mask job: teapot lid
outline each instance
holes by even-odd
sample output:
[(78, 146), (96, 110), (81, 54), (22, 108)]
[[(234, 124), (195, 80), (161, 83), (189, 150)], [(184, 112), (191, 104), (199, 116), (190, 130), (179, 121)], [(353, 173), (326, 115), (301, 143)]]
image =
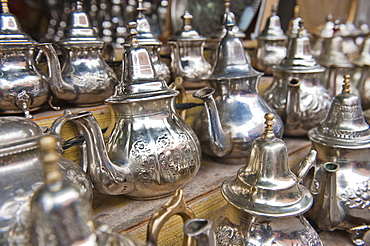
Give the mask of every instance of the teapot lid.
[(332, 37), (334, 33), (333, 29), (335, 25), (335, 24), (332, 19), (334, 19), (333, 18), (332, 14), (328, 14), (326, 17), (326, 22), (322, 25), (318, 26), (314, 32), (317, 36), (324, 38), (330, 38)]
[(325, 68), (318, 64), (316, 60), (311, 53), (311, 49), (310, 38), (306, 35), (303, 34), (305, 29), (303, 25), (303, 19), (299, 23), (300, 27), (296, 35), (290, 38), (288, 43), (287, 54), (285, 58), (277, 65), (272, 68), (273, 70), (289, 72), (300, 73), (307, 73), (324, 72)]
[[(293, 18), (289, 21), (288, 28), (287, 32), (286, 32), (289, 37), (294, 37), (298, 34), (300, 27), (300, 23), (303, 19), (299, 16), (299, 7), (297, 4), (294, 8), (294, 14)], [(311, 36), (305, 28), (302, 33), (304, 37), (305, 36)]]
[(360, 48), (357, 53), (353, 56), (352, 63), (356, 65), (357, 66), (370, 66), (370, 35), (369, 33), (361, 45)]
[(247, 165), (238, 170), (237, 177), (231, 177), (224, 181), (221, 188), (222, 194), (228, 202), (237, 208), (246, 212), (259, 215), (273, 217), (292, 216), (304, 213), (312, 206), (313, 199), (308, 189), (298, 183), (298, 179), (294, 173), (289, 169), (287, 149), (283, 140), (276, 138), (273, 129), (273, 125), (274, 113), (265, 113), (266, 125), (264, 134), (253, 142), (249, 159)]
[(272, 10), (271, 16), (267, 19), (265, 27), (261, 33), (258, 37), (259, 40), (287, 40), (287, 37), (281, 27), (281, 23), (280, 18), (277, 14), (277, 3), (272, 6), (271, 12)]
[(28, 34), (24, 32), (18, 20), (15, 15), (14, 15), (9, 12), (8, 1), (9, 0), (1, 0), (2, 13), (0, 15), (0, 44), (36, 44), (37, 42), (31, 38)]
[(143, 99), (153, 96), (166, 96), (170, 97), (178, 94), (178, 92), (169, 88), (164, 80), (160, 80), (156, 73), (148, 50), (144, 46), (140, 46), (138, 41), (136, 28), (137, 26), (136, 22), (129, 22), (128, 26), (130, 42), (130, 47), (126, 49), (123, 55), (122, 65), (123, 69), (122, 78), (119, 84), (115, 88), (115, 93), (104, 102), (109, 103), (121, 103), (126, 101)]
[(340, 148), (361, 149), (370, 147), (370, 128), (365, 119), (361, 105), (361, 100), (357, 95), (350, 93), (350, 86), (349, 75), (344, 75), (344, 83), (342, 93), (338, 95), (333, 99), (331, 107), (325, 120), (320, 123), (320, 125), (310, 130), (308, 133), (310, 140), (321, 144)]
[(182, 17), (183, 21), (183, 25), (182, 29), (177, 32), (176, 32), (175, 36), (171, 37), (170, 40), (171, 41), (178, 41), (176, 42), (183, 41), (204, 41), (207, 39), (206, 38), (202, 36), (195, 30), (193, 28), (191, 24), (191, 21), (193, 17), (189, 12), (187, 9)]
[[(137, 33), (138, 31), (137, 38), (138, 40), (140, 45), (151, 45), (158, 46), (162, 45), (162, 42), (158, 40), (152, 32), (152, 28), (149, 23), (149, 22), (144, 13), (146, 9), (143, 5), (143, 0), (138, 0), (138, 4), (137, 11), (138, 13), (136, 21), (137, 23), (137, 29), (136, 27)], [(125, 44), (123, 45), (127, 46), (130, 46), (129, 40), (127, 39)]]
[(83, 7), (83, 1), (77, 1), (74, 10), (70, 13), (68, 26), (66, 28), (63, 37), (56, 43), (59, 45), (66, 45), (76, 43), (104, 43), (98, 36), (96, 32), (92, 26), (89, 16), (84, 12)]
[(225, 19), (225, 26), (227, 31), (225, 35), (220, 42), (218, 47), (218, 51), (214, 67), (211, 75), (204, 80), (213, 80), (236, 79), (251, 77), (262, 76), (263, 73), (254, 70), (248, 61), (246, 57), (244, 48), (241, 40), (235, 36), (232, 30), (235, 24), (229, 19)]

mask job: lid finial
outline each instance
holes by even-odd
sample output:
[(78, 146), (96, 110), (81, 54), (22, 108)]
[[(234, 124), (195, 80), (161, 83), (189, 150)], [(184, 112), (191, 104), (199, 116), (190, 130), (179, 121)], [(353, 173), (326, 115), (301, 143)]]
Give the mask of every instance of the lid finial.
[(44, 180), (45, 184), (52, 184), (62, 180), (62, 176), (58, 166), (57, 163), (60, 158), (59, 154), (57, 154), (56, 149), (57, 145), (56, 140), (53, 136), (49, 135), (43, 135), (39, 140), (39, 148), (43, 156), (44, 172), (45, 178)]
[(135, 48), (137, 48), (139, 44), (137, 37), (138, 31), (137, 33), (136, 27), (137, 29), (137, 23), (133, 21), (132, 21), (128, 23), (128, 25), (129, 33), (128, 31), (130, 38), (130, 45)]
[(274, 121), (274, 114), (272, 113), (266, 113), (264, 117), (266, 119), (265, 123), (266, 127), (265, 126), (265, 131), (262, 136), (262, 138), (266, 139), (267, 138), (271, 138), (275, 137), (273, 125), (274, 125), (273, 119)]
[(2, 9), (3, 13), (9, 13), (8, 0), (1, 0)]
[(343, 86), (342, 93), (350, 93), (350, 75), (344, 75), (343, 77), (344, 79), (343, 84), (344, 82)]
[(276, 3), (272, 5), (271, 11), (271, 15), (273, 16), (277, 15), (278, 7), (278, 6)]

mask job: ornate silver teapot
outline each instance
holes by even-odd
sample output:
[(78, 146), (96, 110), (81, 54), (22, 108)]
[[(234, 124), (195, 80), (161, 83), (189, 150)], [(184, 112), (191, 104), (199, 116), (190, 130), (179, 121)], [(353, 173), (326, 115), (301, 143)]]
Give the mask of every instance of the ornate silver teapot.
[[(0, 118), (0, 174), (1, 172), (0, 187), (1, 192), (0, 201), (0, 245), (29, 245), (30, 241), (29, 229), (31, 225), (29, 218), (30, 210), (30, 200), (36, 189), (43, 184), (43, 179), (42, 154), (39, 146), (38, 141), (44, 134), (42, 129), (36, 123), (22, 117), (5, 116)], [(79, 191), (88, 201), (92, 201), (92, 186), (90, 180), (78, 165), (61, 157), (57, 164), (60, 168), (63, 180), (68, 180), (76, 185)]]
[(270, 17), (267, 20), (265, 27), (257, 39), (258, 45), (256, 52), (256, 58), (254, 67), (258, 70), (262, 71), (266, 74), (271, 75), (272, 73), (271, 67), (280, 63), (282, 59), (286, 56), (287, 52), (286, 45), (287, 41), (287, 37), (282, 30), (280, 22), (280, 18), (277, 14), (277, 6), (275, 3), (272, 8), (272, 12)]
[(179, 76), (183, 78), (183, 84), (184, 88), (189, 89), (201, 88), (205, 86), (205, 82), (201, 79), (209, 76), (211, 72), (211, 66), (205, 59), (203, 53), (203, 49), (206, 38), (199, 35), (197, 31), (192, 28), (191, 23), (192, 15), (186, 10), (182, 17), (184, 22), (183, 28), (177, 32), (175, 36), (169, 39), (169, 44), (171, 44), (171, 68), (175, 77)]
[[(221, 186), (221, 193), (227, 202), (226, 206), (215, 212), (214, 229), (218, 245), (260, 245), (267, 246), (282, 245), (310, 245), (314, 246), (323, 245), (317, 233), (302, 215), (311, 207), (313, 199), (308, 189), (299, 183), (301, 176), (297, 177), (289, 168), (287, 149), (283, 140), (275, 137), (272, 125), (274, 116), (271, 112), (265, 115), (266, 129), (263, 136), (254, 140), (248, 163), (238, 171), (237, 175), (226, 179)], [(301, 163), (301, 174), (305, 174), (305, 170), (309, 169), (315, 160), (316, 151), (312, 151)]]
[(2, 12), (0, 15), (0, 70), (1, 74), (0, 81), (0, 113), (12, 114), (17, 113), (24, 113), (25, 117), (32, 118), (30, 112), (38, 109), (46, 102), (50, 100), (50, 91), (48, 83), (53, 83), (61, 78), (57, 70), (52, 69), (52, 63), (56, 62), (57, 58), (47, 60), (50, 75), (46, 76), (39, 66), (34, 57), (34, 54), (37, 49), (45, 51), (56, 52), (51, 45), (43, 44), (39, 44), (31, 38), (28, 34), (24, 33), (16, 17), (8, 11), (8, 1), (1, 1), (2, 7)]
[(368, 190), (370, 173), (370, 127), (365, 121), (360, 103), (359, 97), (351, 93), (349, 89), (349, 77), (346, 75), (342, 93), (335, 97), (327, 117), (320, 125), (309, 131), (308, 135), (312, 143), (313, 147), (318, 153), (317, 160), (313, 174), (306, 178), (305, 183), (314, 196), (314, 204), (311, 210), (307, 213), (307, 217), (315, 221), (319, 228), (324, 230), (347, 229), (352, 227), (370, 223), (369, 204)]
[[(54, 150), (55, 144), (55, 139), (51, 136), (46, 136), (40, 139), (40, 148), (43, 154), (44, 174), (44, 183), (34, 194), (31, 201), (31, 209), (30, 218), (32, 225), (30, 229), (32, 237), (32, 241), (33, 245), (44, 246), (56, 245), (57, 246), (81, 245), (112, 246), (132, 246), (157, 245), (157, 240), (160, 231), (166, 221), (173, 215), (180, 215), (185, 223), (186, 220), (190, 225), (201, 227), (197, 230), (201, 234), (206, 235), (201, 228), (204, 227), (195, 217), (194, 213), (187, 207), (182, 190), (177, 190), (173, 197), (156, 212), (149, 221), (147, 233), (147, 242), (144, 242), (124, 232), (119, 234), (112, 233), (107, 225), (102, 224), (98, 224), (94, 221), (91, 203), (84, 197), (80, 195), (78, 187), (69, 182), (62, 180), (62, 175), (57, 164), (59, 156)], [(194, 246), (194, 238), (185, 234), (184, 237), (184, 245)], [(188, 225), (186, 228), (190, 229), (192, 228)]]
[(321, 26), (319, 26), (313, 34), (312, 48), (311, 52), (314, 57), (317, 58), (321, 55), (322, 52), (325, 39), (331, 38), (333, 35), (334, 31), (333, 29), (335, 25), (334, 21), (332, 21), (333, 18), (331, 14), (326, 15), (326, 22)]
[(103, 194), (118, 195), (125, 194), (134, 199), (153, 199), (169, 195), (192, 178), (198, 171), (201, 161), (201, 152), (199, 142), (193, 131), (183, 120), (175, 109), (175, 102), (178, 92), (168, 88), (165, 82), (157, 77), (147, 49), (139, 46), (136, 36), (136, 23), (132, 21), (129, 25), (131, 42), (131, 47), (125, 51), (123, 62), (124, 66), (122, 80), (116, 88), (115, 93), (105, 101), (111, 109), (111, 123), (106, 133), (106, 145), (105, 143), (100, 128), (92, 114), (88, 112), (76, 113), (68, 113), (57, 119), (52, 126), (53, 132), (60, 133), (65, 122), (70, 121), (74, 122), (83, 133), (87, 143), (87, 152), (82, 156), (87, 156), (87, 163), (84, 163), (96, 189)]
[(330, 106), (331, 98), (326, 91), (325, 87), (321, 85), (320, 79), (325, 68), (319, 65), (310, 53), (311, 48), (309, 37), (302, 34), (304, 29), (301, 22), (301, 29), (295, 37), (291, 37), (289, 41), (287, 55), (280, 63), (272, 68), (274, 76), (272, 84), (266, 90), (264, 94), (264, 98), (268, 104), (278, 112), (284, 122), (284, 134), (288, 136), (303, 136), (307, 134), (308, 130), (318, 125), (326, 116)]
[[(248, 157), (251, 146), (254, 139), (261, 136), (264, 130), (264, 125), (262, 120), (265, 113), (274, 111), (263, 99), (258, 93), (257, 88), (257, 84), (262, 73), (255, 71), (248, 62), (244, 54), (244, 49), (240, 40), (234, 36), (232, 31), (233, 23), (229, 23), (227, 33), (220, 43), (217, 59), (212, 74), (206, 81), (211, 88), (201, 89), (192, 95), (203, 100), (205, 107), (195, 118), (193, 124), (193, 128), (200, 140), (203, 152), (209, 155), (214, 159), (223, 163), (236, 164), (245, 163)], [(283, 123), (280, 117), (276, 117), (274, 129), (278, 137), (281, 137), (283, 133)]]
[[(113, 71), (104, 60), (102, 55), (102, 51), (104, 47), (104, 43), (97, 35), (91, 24), (88, 16), (83, 10), (82, 1), (77, 1), (76, 8), (70, 13), (70, 20), (63, 37), (56, 44), (62, 50), (63, 56), (63, 63), (61, 73), (62, 79), (56, 83), (49, 83), (53, 94), (57, 98), (75, 106), (88, 106), (102, 104), (104, 100), (113, 94), (114, 88), (118, 81)], [(56, 71), (61, 69), (58, 61), (53, 67)], [(55, 54), (50, 53), (46, 54), (51, 57), (55, 57)]]

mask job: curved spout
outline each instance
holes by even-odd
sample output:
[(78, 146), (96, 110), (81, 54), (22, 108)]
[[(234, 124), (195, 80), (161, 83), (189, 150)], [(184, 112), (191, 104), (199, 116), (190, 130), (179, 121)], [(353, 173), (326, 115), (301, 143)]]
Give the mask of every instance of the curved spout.
[(87, 159), (88, 163), (82, 163), (81, 166), (87, 166), (87, 171), (92, 180), (95, 188), (101, 193), (111, 195), (116, 195), (127, 194), (134, 190), (134, 178), (130, 169), (122, 163), (113, 163), (108, 157), (101, 130), (96, 120), (93, 116), (91, 112), (72, 113), (67, 110), (64, 115), (56, 119), (52, 124), (51, 129), (55, 134), (60, 135), (62, 129), (65, 123), (69, 121), (73, 122), (78, 126), (79, 130), (83, 132), (86, 143), (86, 147), (82, 149), (88, 152), (82, 154), (83, 159)]
[(298, 79), (292, 79), (292, 80), (288, 82), (287, 87), (286, 101), (285, 114), (285, 122), (284, 126), (287, 130), (290, 129), (295, 129), (299, 127), (301, 115), (300, 104), (300, 83)]
[(222, 127), (220, 120), (219, 115), (216, 104), (212, 95), (216, 89), (210, 88), (205, 88), (200, 90), (199, 90), (192, 95), (196, 98), (202, 99), (204, 103), (207, 116), (208, 119), (206, 127), (208, 131), (207, 136), (209, 136), (210, 144), (210, 149), (215, 156), (221, 157), (226, 155), (231, 152), (232, 148), (232, 141), (230, 133), (225, 133)]
[(344, 220), (345, 216), (345, 212), (338, 199), (337, 194), (337, 177), (336, 173), (339, 169), (339, 164), (329, 162), (322, 165), (322, 167), (325, 172), (323, 179), (320, 193), (311, 210), (314, 215), (314, 219), (317, 225), (320, 229), (328, 231), (332, 231), (336, 229)]
[(216, 240), (214, 232), (212, 228), (212, 222), (209, 220), (203, 219), (199, 219), (195, 218), (197, 219), (191, 219), (185, 222), (184, 227), (184, 233), (189, 236), (195, 238), (197, 242), (197, 246), (216, 246)]

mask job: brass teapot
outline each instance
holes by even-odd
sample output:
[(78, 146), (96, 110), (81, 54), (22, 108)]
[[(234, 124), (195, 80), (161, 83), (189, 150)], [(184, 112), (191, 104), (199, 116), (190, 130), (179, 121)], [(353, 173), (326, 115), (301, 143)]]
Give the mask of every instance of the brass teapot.
[(129, 22), (129, 29), (132, 47), (126, 49), (123, 59), (123, 73), (122, 80), (116, 88), (115, 93), (105, 101), (111, 109), (111, 123), (106, 133), (105, 144), (100, 128), (92, 114), (88, 112), (74, 113), (70, 112), (57, 119), (52, 126), (53, 131), (58, 134), (66, 121), (73, 121), (83, 133), (87, 144), (87, 153), (82, 155), (87, 157), (87, 163), (83, 161), (83, 166), (87, 166), (88, 172), (96, 189), (103, 194), (118, 195), (125, 194), (134, 199), (153, 199), (169, 195), (192, 178), (198, 172), (201, 162), (201, 152), (199, 142), (193, 131), (184, 121), (175, 109), (175, 100), (179, 92), (168, 88), (166, 82), (158, 79), (147, 49), (140, 46), (136, 37), (136, 22)]
[[(217, 161), (224, 163), (235, 164), (245, 163), (248, 157), (251, 146), (254, 139), (261, 136), (264, 130), (263, 121), (259, 120), (266, 113), (275, 111), (262, 99), (257, 90), (257, 85), (262, 73), (258, 72), (251, 67), (244, 54), (244, 49), (241, 40), (236, 38), (232, 31), (234, 23), (229, 22), (227, 29), (227, 33), (220, 43), (217, 60), (211, 75), (205, 80), (210, 88), (201, 89), (193, 94), (194, 97), (202, 99), (205, 106), (193, 121), (193, 128), (201, 143), (202, 151)], [(278, 115), (275, 119), (275, 124), (274, 128), (277, 136), (281, 137), (283, 133), (283, 123)]]
[[(254, 140), (249, 160), (246, 165), (239, 169), (237, 175), (226, 179), (221, 186), (221, 193), (227, 202), (226, 206), (215, 212), (214, 229), (218, 245), (254, 245), (258, 246), (291, 245), (310, 245), (314, 246), (323, 245), (317, 233), (302, 215), (311, 207), (313, 199), (308, 189), (299, 183), (301, 176), (297, 176), (289, 169), (287, 149), (283, 140), (275, 137), (272, 126), (274, 116), (271, 112), (265, 115), (266, 127), (263, 136)], [(304, 175), (306, 171), (312, 166), (316, 155), (315, 151), (311, 151), (301, 163), (300, 175)]]
[(9, 12), (8, 4), (7, 0), (1, 0), (2, 12), (0, 15), (0, 71), (1, 75), (0, 80), (0, 113), (10, 114), (23, 113), (28, 118), (32, 118), (30, 111), (38, 110), (45, 102), (51, 101), (50, 94), (49, 83), (56, 83), (60, 78), (60, 74), (58, 70), (53, 69), (53, 65), (57, 60), (56, 56), (47, 60), (48, 66), (48, 77), (40, 68), (34, 56), (37, 49), (46, 52), (55, 52), (54, 48), (49, 44), (40, 44), (33, 40), (28, 34), (24, 33), (18, 20), (14, 15)]
[[(43, 184), (43, 179), (42, 154), (38, 142), (41, 137), (45, 135), (51, 137), (50, 134), (44, 133), (42, 128), (34, 122), (23, 117), (9, 116), (0, 117), (0, 175), (1, 173), (0, 186), (1, 193), (0, 200), (0, 245), (13, 245), (24, 246), (29, 245), (30, 239), (29, 228), (32, 226), (29, 219), (31, 198), (36, 190)], [(60, 158), (57, 163), (61, 171), (62, 179), (67, 180), (75, 184), (78, 190), (88, 201), (92, 201), (92, 188), (91, 181), (78, 165), (64, 158)], [(61, 141), (57, 141), (59, 146)]]
[(361, 101), (357, 95), (350, 93), (349, 76), (346, 74), (342, 92), (334, 98), (329, 112), (326, 119), (318, 126), (308, 132), (308, 136), (312, 143), (313, 147), (318, 153), (316, 164), (311, 175), (305, 179), (305, 184), (310, 190), (314, 197), (314, 204), (311, 210), (307, 213), (307, 217), (315, 221), (319, 228), (323, 230), (348, 229), (352, 227), (370, 223), (370, 215), (368, 212), (369, 207), (368, 186), (370, 174), (370, 126), (366, 123), (361, 106)]
[(114, 88), (118, 81), (113, 71), (104, 60), (102, 55), (102, 51), (104, 47), (104, 41), (99, 38), (93, 28), (87, 15), (83, 10), (82, 1), (77, 1), (75, 9), (69, 15), (70, 20), (68, 26), (65, 31), (64, 36), (55, 44), (62, 50), (63, 58), (63, 63), (61, 71), (59, 62), (57, 62), (55, 53), (48, 52), (46, 56), (53, 57), (54, 62), (53, 69), (60, 72), (62, 78), (55, 83), (50, 83), (50, 85), (53, 95), (66, 103), (76, 106), (88, 106), (102, 104), (104, 100), (113, 94)]
[[(157, 245), (157, 240), (161, 229), (166, 221), (171, 217), (175, 215), (180, 215), (185, 223), (189, 223), (186, 227), (188, 231), (194, 227), (200, 227), (195, 231), (201, 231), (200, 234), (207, 235), (203, 232), (205, 226), (196, 219), (194, 213), (186, 206), (182, 189), (177, 190), (172, 198), (157, 211), (151, 218), (148, 225), (147, 236), (147, 241), (144, 242), (125, 232), (119, 234), (113, 233), (107, 225), (102, 224), (98, 224), (94, 221), (91, 203), (80, 195), (78, 188), (70, 182), (63, 181), (57, 163), (59, 156), (54, 150), (55, 141), (52, 136), (40, 138), (40, 148), (43, 152), (44, 176), (44, 184), (35, 193), (32, 197), (30, 219), (32, 225), (30, 229), (33, 245), (42, 246), (48, 246), (52, 245), (59, 246), (79, 245), (114, 246), (145, 246), (143, 245), (152, 246)], [(195, 246), (194, 237), (184, 234), (184, 245)]]

